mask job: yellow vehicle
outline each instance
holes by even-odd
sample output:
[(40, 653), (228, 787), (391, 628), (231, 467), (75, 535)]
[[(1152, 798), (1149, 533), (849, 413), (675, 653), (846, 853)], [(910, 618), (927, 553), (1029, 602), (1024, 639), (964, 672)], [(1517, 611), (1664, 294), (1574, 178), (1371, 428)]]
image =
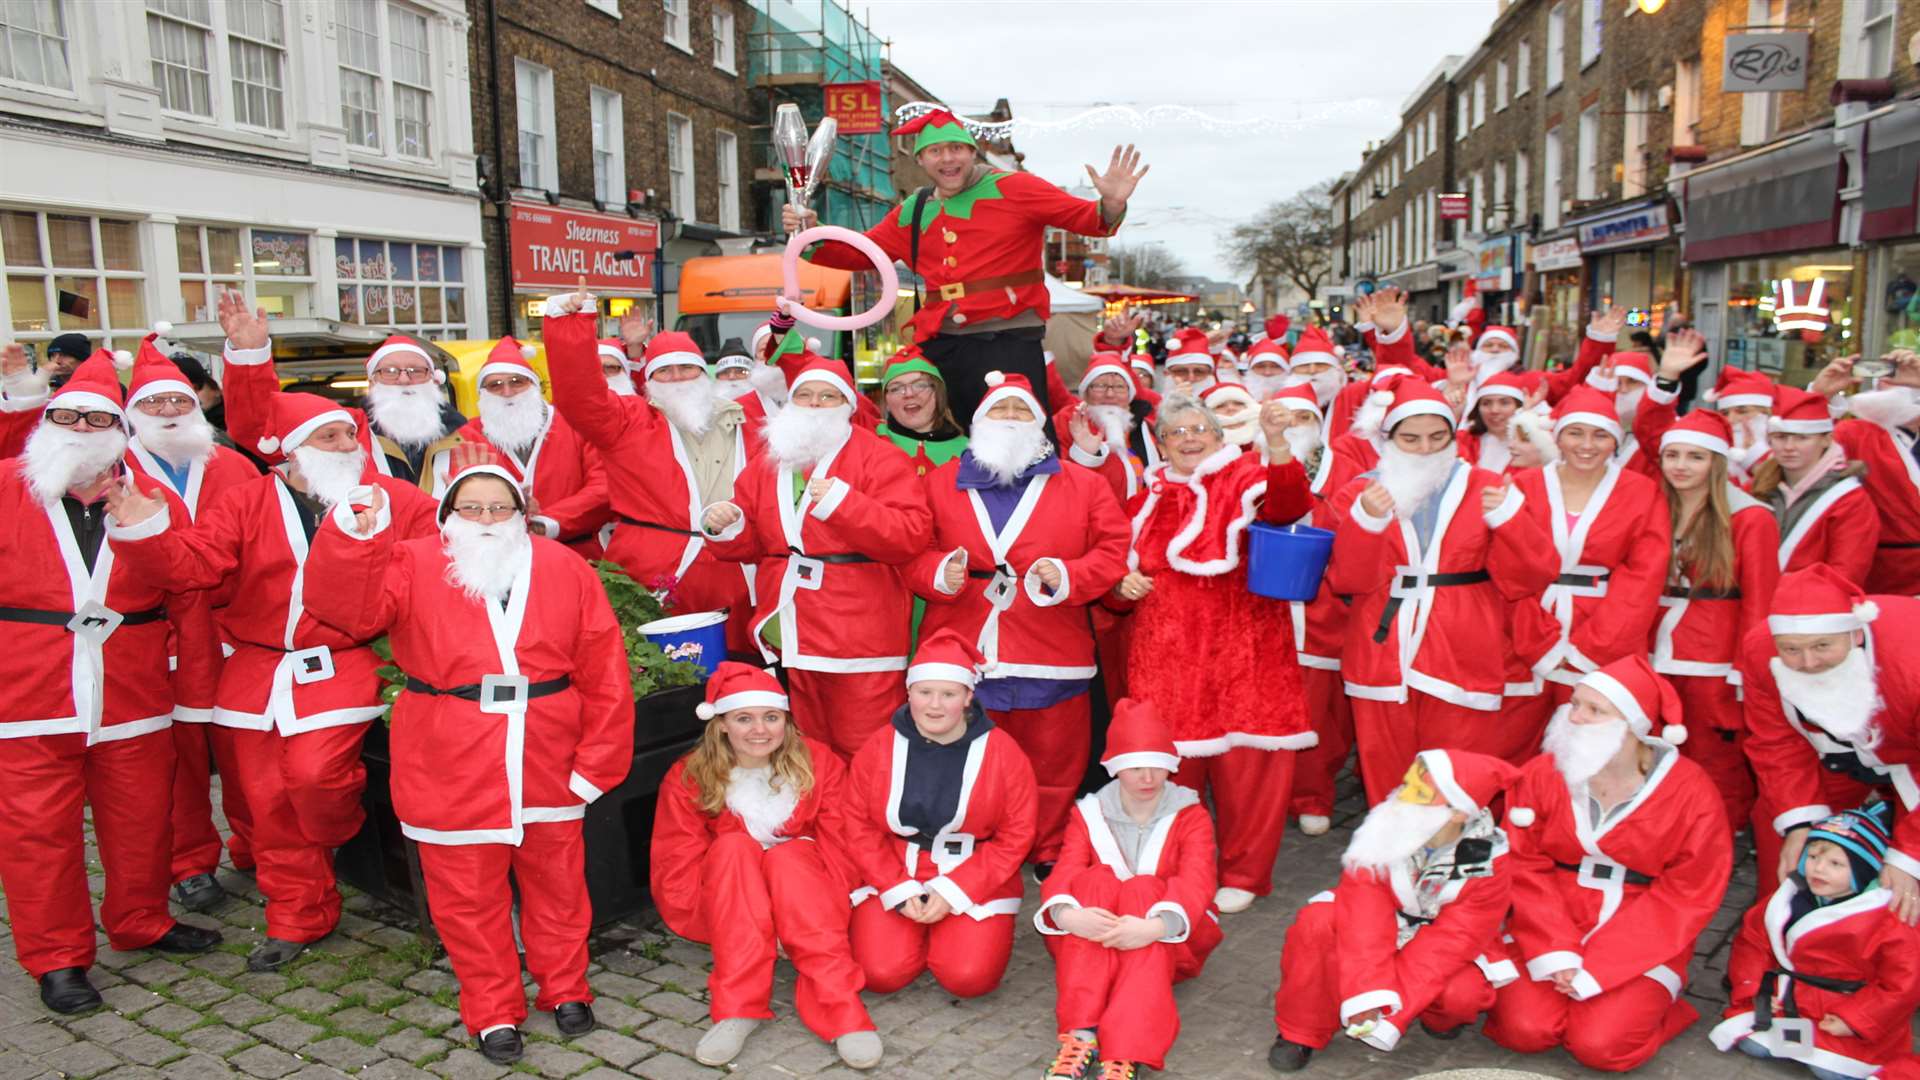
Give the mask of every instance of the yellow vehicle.
[[(452, 403), (464, 414), (470, 417), (478, 415), (478, 374), (499, 339), (441, 340), (430, 343), (449, 356), (452, 362), (448, 370), (447, 386)], [(551, 387), (544, 344), (537, 341), (521, 342), (532, 347), (536, 351), (529, 364), (539, 376), (543, 395), (551, 401)]]

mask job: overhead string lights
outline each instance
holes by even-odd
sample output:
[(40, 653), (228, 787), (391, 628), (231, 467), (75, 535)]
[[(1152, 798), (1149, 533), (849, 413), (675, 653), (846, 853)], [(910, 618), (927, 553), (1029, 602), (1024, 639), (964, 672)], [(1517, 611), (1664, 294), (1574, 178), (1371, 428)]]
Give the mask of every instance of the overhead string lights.
[[(1269, 115), (1241, 119), (1216, 116), (1200, 107), (1176, 104), (1158, 104), (1142, 108), (1121, 104), (1096, 104), (1059, 119), (1016, 118), (1003, 121), (983, 121), (958, 115), (959, 122), (981, 142), (998, 142), (1013, 138), (1094, 128), (1179, 128), (1217, 134), (1264, 134), (1313, 128), (1341, 120), (1379, 116), (1382, 104), (1369, 98), (1338, 102), (1294, 102), (1292, 119)], [(902, 124), (947, 106), (923, 101), (903, 103), (895, 111), (895, 124)]]

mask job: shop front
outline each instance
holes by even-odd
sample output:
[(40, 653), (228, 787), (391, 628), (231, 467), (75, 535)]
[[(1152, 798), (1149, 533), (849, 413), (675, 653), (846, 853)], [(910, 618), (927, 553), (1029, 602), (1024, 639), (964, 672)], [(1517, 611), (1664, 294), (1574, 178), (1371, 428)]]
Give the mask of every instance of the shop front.
[(1680, 301), (1679, 247), (1675, 242), (1667, 205), (1664, 200), (1651, 200), (1573, 222), (1585, 266), (1587, 306), (1594, 311), (1617, 306), (1628, 308), (1628, 332), (1645, 331), (1656, 336), (1661, 332), (1670, 306)]
[(1529, 290), (1527, 366), (1536, 369), (1549, 368), (1572, 363), (1583, 334), (1582, 270), (1583, 262), (1577, 237), (1568, 236), (1531, 245), (1528, 249), (1528, 265), (1532, 274)]
[(1408, 315), (1416, 321), (1435, 323), (1444, 322), (1447, 314), (1447, 291), (1441, 279), (1441, 265), (1436, 262), (1419, 265), (1393, 274), (1383, 276), (1378, 280), (1381, 285), (1400, 289), (1408, 293)]
[(1513, 325), (1526, 306), (1520, 296), (1523, 263), (1519, 251), (1524, 242), (1518, 233), (1490, 237), (1479, 242), (1472, 252), (1468, 278), (1490, 325)]
[(1862, 296), (1863, 355), (1880, 355), (1892, 349), (1920, 350), (1920, 101), (1904, 101), (1868, 122), (1859, 237), (1867, 253), (1869, 283)]
[(600, 336), (616, 336), (618, 320), (639, 305), (643, 312), (659, 318), (654, 304), (660, 229), (658, 220), (569, 209), (542, 203), (517, 201), (512, 204), (510, 237), (513, 302), (513, 335), (524, 340), (539, 340), (544, 299), (552, 294), (577, 289), (583, 280), (590, 291), (602, 298)]

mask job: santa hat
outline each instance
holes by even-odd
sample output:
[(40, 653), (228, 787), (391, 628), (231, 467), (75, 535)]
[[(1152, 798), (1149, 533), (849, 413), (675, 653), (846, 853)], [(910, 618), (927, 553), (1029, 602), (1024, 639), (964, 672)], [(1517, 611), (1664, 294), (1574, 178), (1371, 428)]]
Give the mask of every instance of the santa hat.
[(1401, 422), (1412, 417), (1426, 415), (1436, 416), (1445, 419), (1450, 430), (1456, 428), (1456, 420), (1451, 405), (1439, 391), (1417, 378), (1403, 377), (1392, 382), (1391, 399), (1381, 425), (1381, 432), (1390, 433)]
[(444, 524), (452, 514), (457, 494), (467, 481), (481, 477), (492, 477), (503, 481), (507, 484), (517, 509), (524, 513), (526, 506), (526, 501), (519, 481), (501, 465), (490, 460), (469, 465), (461, 470), (450, 479), (440, 499), (437, 514), (437, 521)]
[(1731, 452), (1732, 430), (1730, 422), (1720, 413), (1705, 409), (1696, 409), (1681, 418), (1662, 435), (1660, 446), (1662, 450), (1673, 445), (1692, 445), (1728, 458)]
[(177, 366), (156, 347), (155, 341), (160, 335), (158, 330), (142, 339), (134, 359), (127, 396), (127, 404), (130, 408), (146, 398), (169, 393), (183, 394), (198, 403), (197, 393)]
[(1267, 400), (1281, 403), (1291, 410), (1311, 411), (1317, 416), (1324, 418), (1315, 392), (1311, 384), (1304, 383), (1283, 388)]
[(1814, 823), (1807, 834), (1797, 870), (1804, 879), (1808, 847), (1815, 842), (1830, 843), (1841, 849), (1848, 857), (1854, 893), (1863, 890), (1879, 876), (1885, 863), (1893, 827), (1891, 803), (1877, 799), (1859, 808), (1845, 810)]
[(352, 414), (332, 400), (315, 394), (284, 391), (272, 396), (269, 408), (269, 433), (257, 441), (256, 448), (261, 454), (290, 454), (319, 428), (330, 423), (343, 421), (357, 428)]
[(1612, 395), (1591, 386), (1577, 386), (1572, 389), (1552, 411), (1553, 433), (1555, 437), (1569, 425), (1584, 424), (1598, 428), (1612, 435), (1617, 443), (1625, 438)]
[(1722, 410), (1745, 406), (1773, 409), (1776, 385), (1764, 374), (1731, 367), (1722, 367), (1714, 388), (1704, 398)]
[(366, 360), (366, 370), (370, 379), (378, 364), (387, 357), (398, 355), (413, 355), (423, 361), (432, 373), (432, 381), (437, 384), (445, 382), (446, 376), (423, 345), (412, 339), (396, 333), (389, 336)]
[(706, 361), (698, 345), (689, 334), (678, 331), (667, 331), (655, 335), (647, 344), (644, 359), (644, 374), (648, 379), (661, 368), (676, 365), (693, 365), (705, 370)]
[(124, 392), (118, 376), (114, 355), (105, 349), (99, 349), (74, 369), (67, 381), (54, 392), (46, 404), (45, 409), (72, 409), (110, 412), (124, 420)]
[(1624, 716), (1633, 732), (1644, 738), (1652, 734), (1656, 721), (1660, 723), (1659, 738), (1675, 746), (1685, 742), (1688, 733), (1682, 722), (1682, 709), (1677, 693), (1670, 682), (1655, 671), (1644, 655), (1629, 655), (1583, 676), (1578, 684), (1598, 692)]
[(1276, 340), (1284, 338), (1290, 328), (1291, 322), (1289, 316), (1283, 313), (1276, 313), (1265, 320), (1263, 326), (1269, 340)]
[(830, 386), (839, 391), (850, 405), (855, 401), (853, 379), (844, 362), (835, 359), (823, 357), (809, 350), (800, 354), (800, 365), (789, 381), (789, 393), (797, 389), (804, 383), (812, 382)]
[(696, 717), (707, 721), (734, 710), (753, 708), (773, 708), (790, 712), (789, 698), (776, 678), (767, 670), (734, 661), (721, 661), (707, 681), (705, 700), (695, 707)]
[(1304, 363), (1327, 363), (1339, 368), (1339, 359), (1333, 344), (1322, 329), (1317, 326), (1308, 326), (1297, 338), (1290, 357), (1289, 367), (1296, 367)]
[(1492, 325), (1484, 328), (1476, 340), (1474, 348), (1478, 349), (1489, 340), (1502, 340), (1512, 349), (1517, 352), (1520, 348), (1516, 331), (1508, 326)]
[(1796, 387), (1781, 385), (1776, 388), (1773, 399), (1773, 411), (1768, 421), (1768, 432), (1792, 434), (1820, 434), (1833, 432), (1835, 427), (1827, 398)]
[(1465, 405), (1464, 414), (1470, 416), (1481, 401), (1490, 397), (1502, 397), (1512, 399), (1523, 404), (1528, 400), (1530, 388), (1524, 374), (1510, 371), (1503, 371), (1487, 378), (1474, 388)]
[(495, 374), (520, 376), (537, 384), (541, 381), (530, 362), (537, 352), (536, 346), (519, 342), (510, 335), (500, 339), (490, 351), (487, 361), (480, 369), (476, 378), (476, 384), (482, 383), (488, 378)]
[(1202, 365), (1212, 370), (1216, 365), (1204, 331), (1192, 328), (1185, 328), (1178, 331), (1175, 339), (1169, 342), (1169, 349), (1163, 366), (1190, 365)]
[(1879, 609), (1858, 586), (1825, 563), (1814, 563), (1803, 569), (1784, 574), (1777, 584), (1768, 614), (1768, 628), (1772, 634), (1835, 634), (1862, 630), (1878, 617)]
[(1246, 356), (1246, 363), (1249, 368), (1255, 364), (1266, 362), (1276, 363), (1284, 370), (1290, 367), (1288, 351), (1279, 342), (1271, 338), (1267, 338), (1255, 343)]
[[(1085, 397), (1091, 384), (1103, 374), (1114, 374), (1120, 376), (1127, 386), (1129, 402), (1137, 395), (1133, 373), (1123, 357), (1119, 353), (1099, 352), (1092, 355), (1089, 365), (1078, 385), (1077, 391), (1080, 396)], [(1149, 358), (1148, 367), (1152, 366)]]
[(1202, 396), (1202, 401), (1208, 408), (1215, 409), (1218, 405), (1237, 400), (1249, 409), (1255, 409), (1259, 404), (1245, 387), (1237, 383), (1218, 383), (1205, 391)]
[(912, 135), (916, 137), (910, 153), (916, 155), (929, 146), (942, 143), (956, 143), (978, 147), (978, 142), (964, 122), (946, 109), (935, 109), (893, 129), (893, 134), (897, 136)]
[(935, 680), (961, 683), (969, 687), (974, 686), (986, 660), (972, 640), (951, 629), (941, 629), (921, 640), (906, 674), (906, 682), (909, 687), (917, 682)]
[(1110, 776), (1117, 776), (1122, 769), (1146, 767), (1177, 771), (1181, 762), (1174, 741), (1153, 702), (1145, 699), (1122, 698), (1113, 706), (1112, 719), (1107, 732), (1105, 755), (1099, 760)]
[(1614, 374), (1614, 386), (1607, 386), (1605, 380), (1599, 377), (1597, 367), (1589, 374), (1588, 384), (1603, 390), (1618, 390), (1618, 379), (1624, 378), (1634, 380), (1650, 387), (1654, 380), (1654, 365), (1651, 356), (1640, 352), (1616, 352), (1609, 358)]
[[(1493, 801), (1517, 782), (1519, 771), (1498, 757), (1462, 750), (1429, 749), (1417, 753), (1416, 760), (1424, 767), (1436, 790), (1451, 808), (1471, 816), (1488, 808)], [(1508, 812), (1508, 823), (1523, 827), (1532, 824), (1534, 814), (1530, 809), (1520, 808)]]
[(996, 403), (1009, 399), (1016, 399), (1025, 403), (1036, 420), (1040, 419), (1044, 414), (1030, 383), (1024, 375), (993, 370), (986, 373), (982, 380), (988, 388), (973, 414), (974, 423), (986, 419), (988, 410)]
[(624, 344), (620, 339), (614, 338), (597, 339), (596, 348), (597, 354), (602, 361), (612, 360), (622, 364), (624, 368), (632, 369), (638, 366), (627, 356)]

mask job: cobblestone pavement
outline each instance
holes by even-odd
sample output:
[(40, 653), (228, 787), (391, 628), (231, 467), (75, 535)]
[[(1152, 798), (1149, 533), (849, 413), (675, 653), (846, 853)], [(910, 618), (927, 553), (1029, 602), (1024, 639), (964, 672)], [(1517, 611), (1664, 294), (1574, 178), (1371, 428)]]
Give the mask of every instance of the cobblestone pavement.
[[(0, 921), (0, 1079), (248, 1076), (268, 1080), (321, 1080), (351, 1075), (379, 1080), (490, 1080), (513, 1073), (600, 1080), (628, 1075), (663, 1080), (727, 1075), (693, 1063), (692, 1050), (705, 1024), (705, 948), (672, 938), (652, 923), (618, 924), (596, 940), (591, 971), (601, 1029), (581, 1039), (561, 1040), (548, 1013), (532, 1016), (527, 1057), (514, 1071), (491, 1065), (478, 1055), (456, 1017), (456, 985), (444, 957), (431, 957), (404, 914), (350, 894), (339, 930), (282, 973), (246, 973), (243, 955), (260, 939), (264, 912), (250, 876), (224, 870), (219, 878), (235, 896), (211, 916), (186, 916), (186, 921), (220, 927), (227, 939), (219, 951), (182, 962), (156, 953), (102, 950), (93, 975), (109, 1006), (84, 1017), (55, 1019), (39, 1005), (36, 987), (12, 962), (12, 937)], [(1177, 991), (1185, 1028), (1164, 1076), (1187, 1078), (1271, 1078), (1264, 1056), (1273, 1037), (1271, 1002), (1283, 932), (1306, 897), (1330, 885), (1361, 799), (1348, 780), (1334, 832), (1314, 839), (1288, 835), (1274, 893), (1246, 913), (1226, 918), (1227, 939), (1202, 975)], [(888, 1052), (875, 1077), (979, 1080), (1041, 1076), (1054, 1042), (1051, 964), (1030, 922), (1033, 889), (1004, 986), (981, 1000), (955, 1001), (925, 977), (903, 992), (869, 1000)], [(1415, 1031), (1389, 1056), (1340, 1037), (1302, 1075), (1310, 1080), (1399, 1079), (1437, 1073), (1461, 1077), (1592, 1076), (1560, 1052), (1525, 1059), (1472, 1034), (1445, 1043)], [(756, 1032), (732, 1073), (754, 1079), (856, 1076), (792, 1017), (792, 970), (782, 963), (774, 997), (780, 1020)], [(1702, 1020), (1639, 1075), (1712, 1080), (1725, 1077), (1805, 1077), (1804, 1071), (1713, 1052)], [(1694, 963), (1689, 996), (1704, 1015), (1718, 1014), (1728, 940), (1754, 891), (1750, 855), (1743, 851), (1739, 874)], [(88, 846), (94, 890), (100, 889), (97, 854)]]

